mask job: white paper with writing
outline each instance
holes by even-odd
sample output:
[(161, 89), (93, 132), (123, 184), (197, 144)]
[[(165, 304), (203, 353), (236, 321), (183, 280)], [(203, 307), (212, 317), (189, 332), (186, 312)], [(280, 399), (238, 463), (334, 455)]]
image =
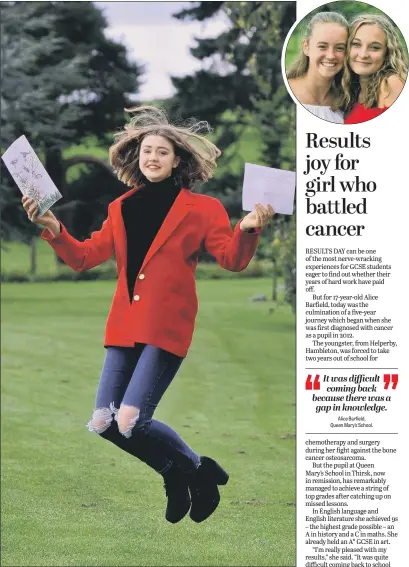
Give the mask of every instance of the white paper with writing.
[(246, 163), (245, 165), (242, 200), (242, 207), (244, 211), (253, 211), (255, 203), (260, 203), (264, 206), (270, 204), (276, 213), (288, 215), (292, 215), (294, 210), (295, 183), (296, 179), (295, 172), (271, 168), (254, 164)]
[(2, 156), (3, 161), (23, 195), (38, 201), (39, 205), (39, 211), (37, 216), (41, 216), (56, 202), (63, 197), (53, 182), (33, 149), (24, 135), (12, 143)]

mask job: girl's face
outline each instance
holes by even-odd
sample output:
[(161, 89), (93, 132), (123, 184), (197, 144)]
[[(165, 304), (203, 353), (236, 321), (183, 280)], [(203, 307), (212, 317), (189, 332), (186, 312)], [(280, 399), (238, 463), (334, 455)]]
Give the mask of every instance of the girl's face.
[(180, 157), (176, 156), (173, 145), (167, 138), (157, 135), (148, 135), (143, 140), (141, 144), (139, 159), (139, 166), (142, 173), (149, 181), (154, 182), (162, 181), (171, 175), (172, 169), (177, 167), (180, 161)]
[(377, 24), (363, 24), (357, 30), (351, 42), (349, 58), (349, 64), (353, 72), (362, 77), (368, 76), (373, 74), (380, 70), (383, 66), (386, 54), (386, 37), (384, 32)]
[(332, 79), (343, 67), (348, 35), (347, 29), (339, 24), (318, 22), (313, 26), (312, 33), (308, 41), (304, 39), (303, 46), (304, 54), (309, 57), (309, 64), (308, 71), (319, 75), (323, 78)]

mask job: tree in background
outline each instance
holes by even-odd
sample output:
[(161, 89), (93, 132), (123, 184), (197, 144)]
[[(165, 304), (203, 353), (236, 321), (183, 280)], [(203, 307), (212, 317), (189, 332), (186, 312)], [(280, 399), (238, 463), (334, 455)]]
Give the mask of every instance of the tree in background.
[[(100, 224), (106, 213), (108, 202), (123, 191), (123, 186), (114, 177), (108, 164), (102, 160), (78, 156), (65, 163), (62, 154), (63, 149), (92, 136), (100, 143), (107, 145), (107, 135), (123, 123), (123, 110), (128, 104), (127, 93), (137, 93), (142, 68), (128, 61), (125, 47), (105, 37), (104, 33), (107, 23), (100, 10), (90, 2), (3, 2), (1, 6), (2, 40), (1, 140), (0, 144), (3, 149), (24, 133), (44, 164), (51, 177), (64, 196), (64, 203), (54, 206), (58, 215), (77, 236), (89, 233), (89, 222)], [(36, 233), (36, 227), (27, 222), (20, 203), (20, 195), (9, 174), (5, 173), (2, 180), (1, 194), (3, 239), (28, 239)], [(92, 195), (92, 214), (81, 215), (86, 222), (78, 222), (77, 211), (84, 210), (91, 197), (87, 185), (75, 186), (72, 192), (66, 182), (66, 169), (76, 162), (88, 162), (106, 171), (105, 180)], [(97, 175), (91, 171), (92, 179)]]
[[(260, 162), (271, 167), (295, 170), (295, 106), (284, 85), (281, 69), (281, 58), (283, 43), (296, 18), (294, 2), (201, 2), (176, 14), (176, 18), (204, 21), (222, 10), (232, 23), (229, 29), (215, 38), (197, 40), (197, 46), (191, 50), (192, 54), (202, 61), (212, 58), (213, 63), (209, 71), (201, 70), (188, 77), (171, 78), (177, 92), (172, 102), (171, 111), (182, 116), (196, 116), (208, 121), (217, 128), (217, 144), (224, 152), (232, 158), (238, 139), (251, 126), (257, 128), (261, 142)], [(284, 274), (288, 298), (293, 305), (290, 289), (295, 291), (295, 234), (295, 218), (277, 215), (272, 227), (261, 240), (259, 250), (260, 257), (270, 257), (275, 267), (285, 266)], [(242, 168), (236, 173), (227, 168), (206, 184), (206, 192), (218, 196), (223, 202), (232, 218), (241, 215)], [(287, 242), (282, 248), (283, 258), (277, 258), (276, 248), (277, 242)]]

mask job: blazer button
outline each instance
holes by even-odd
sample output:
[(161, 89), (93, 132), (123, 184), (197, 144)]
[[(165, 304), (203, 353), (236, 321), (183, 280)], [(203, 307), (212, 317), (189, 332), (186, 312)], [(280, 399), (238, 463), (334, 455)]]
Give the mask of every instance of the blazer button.
[(139, 279), (143, 280), (144, 278), (145, 280), (145, 275), (144, 274), (140, 274), (139, 277)]
[(140, 300), (140, 296), (139, 295), (135, 295), (134, 298), (135, 301), (139, 301)]

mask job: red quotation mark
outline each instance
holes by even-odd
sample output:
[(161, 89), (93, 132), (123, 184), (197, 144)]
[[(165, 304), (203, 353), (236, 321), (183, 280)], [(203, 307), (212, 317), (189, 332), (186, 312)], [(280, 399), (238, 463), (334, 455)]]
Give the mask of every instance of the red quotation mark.
[(389, 386), (392, 381), (392, 389), (396, 389), (396, 388), (398, 381), (398, 374), (385, 374), (383, 375), (384, 385), (384, 389), (388, 389)]
[(306, 390), (320, 390), (320, 383), (319, 381), (320, 375), (316, 375), (313, 381), (312, 380), (312, 376), (310, 373), (307, 377), (305, 386)]

